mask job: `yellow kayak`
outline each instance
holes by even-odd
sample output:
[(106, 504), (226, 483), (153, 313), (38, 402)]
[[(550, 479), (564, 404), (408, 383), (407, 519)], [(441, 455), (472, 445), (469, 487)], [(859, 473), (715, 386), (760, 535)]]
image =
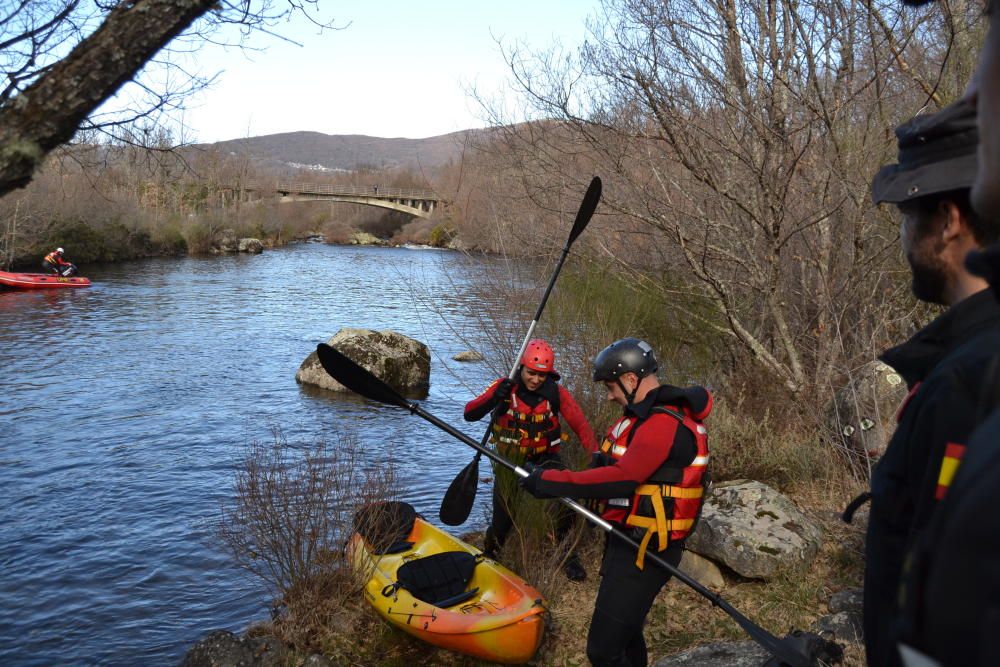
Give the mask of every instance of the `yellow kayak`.
[(368, 578), (364, 591), (365, 597), (385, 620), (412, 635), (440, 647), (490, 661), (513, 664), (525, 663), (533, 657), (540, 643), (544, 628), (544, 602), (540, 593), (515, 574), (493, 560), (484, 557), (480, 550), (455, 538), (423, 520), (410, 505), (398, 501), (369, 505), (357, 513), (349, 546), (352, 566)]

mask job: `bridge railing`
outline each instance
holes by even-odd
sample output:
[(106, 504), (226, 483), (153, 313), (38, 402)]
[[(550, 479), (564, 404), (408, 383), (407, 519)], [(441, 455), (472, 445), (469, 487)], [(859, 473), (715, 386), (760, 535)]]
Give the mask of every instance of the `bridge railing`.
[(320, 184), (285, 182), (278, 182), (274, 188), (248, 188), (261, 190), (266, 189), (272, 189), (285, 194), (306, 194), (348, 196), (361, 196), (391, 199), (405, 199), (429, 201), (440, 201), (441, 197), (433, 191), (417, 189), (389, 188), (377, 186), (326, 185)]

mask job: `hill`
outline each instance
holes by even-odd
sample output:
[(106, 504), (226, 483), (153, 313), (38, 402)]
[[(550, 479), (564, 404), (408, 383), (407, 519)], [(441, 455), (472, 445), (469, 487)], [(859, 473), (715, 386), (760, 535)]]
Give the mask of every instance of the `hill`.
[(216, 148), (226, 152), (248, 155), (257, 160), (279, 167), (307, 167), (325, 170), (352, 170), (362, 167), (407, 167), (429, 169), (440, 167), (459, 157), (463, 145), (477, 129), (457, 132), (423, 139), (387, 138), (359, 135), (329, 135), (317, 132), (302, 131), (244, 138), (200, 145), (204, 148)]

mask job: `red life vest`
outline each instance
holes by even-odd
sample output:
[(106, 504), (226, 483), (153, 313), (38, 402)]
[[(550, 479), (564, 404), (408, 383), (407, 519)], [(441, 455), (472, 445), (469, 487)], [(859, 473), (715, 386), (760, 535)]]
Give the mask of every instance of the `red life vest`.
[[(661, 405), (652, 407), (651, 413), (666, 414), (676, 419), (694, 436), (697, 453), (691, 462), (679, 460), (679, 454), (672, 448), (669, 456), (644, 484), (639, 485), (631, 498), (615, 498), (608, 501), (609, 506), (624, 509), (626, 513), (625, 525), (645, 529), (636, 561), (636, 566), (642, 569), (646, 549), (653, 535), (657, 535), (657, 551), (665, 550), (671, 541), (682, 540), (690, 534), (700, 514), (705, 487), (708, 481), (707, 468), (709, 461), (707, 431), (702, 422), (693, 418), (686, 409)], [(633, 416), (624, 416), (612, 426), (601, 446), (601, 450), (617, 462), (624, 456), (637, 429), (645, 421)]]
[(562, 441), (567, 437), (562, 432), (558, 412), (558, 404), (554, 405), (549, 399), (544, 398), (532, 408), (519, 399), (515, 390), (508, 399), (508, 409), (494, 421), (493, 435), (499, 449), (507, 453), (514, 453), (531, 458), (544, 453), (558, 453)]
[(45, 256), (43, 261), (47, 262), (53, 265), (59, 265), (63, 263), (62, 257), (54, 251)]

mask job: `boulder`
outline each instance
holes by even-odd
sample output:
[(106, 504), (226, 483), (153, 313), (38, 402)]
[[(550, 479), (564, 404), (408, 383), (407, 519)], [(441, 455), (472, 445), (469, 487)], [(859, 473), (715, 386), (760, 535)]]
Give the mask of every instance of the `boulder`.
[(686, 545), (688, 549), (725, 565), (744, 577), (768, 579), (783, 571), (808, 564), (815, 556), (821, 544), (821, 531), (789, 500), (773, 489), (760, 482), (741, 480), (714, 486), (705, 501), (700, 520), (694, 532), (687, 538)]
[(830, 612), (835, 614), (841, 612), (852, 612), (861, 613), (863, 604), (863, 589), (859, 588), (853, 588), (840, 591), (832, 595), (828, 603), (828, 607)]
[(242, 253), (257, 254), (261, 254), (264, 249), (264, 245), (259, 239), (253, 238), (241, 238), (238, 243), (238, 251)]
[(484, 359), (483, 355), (478, 352), (472, 350), (468, 350), (459, 353), (453, 356), (453, 360), (461, 362), (476, 362), (481, 361)]
[(813, 629), (818, 632), (832, 633), (836, 639), (853, 642), (863, 640), (863, 588), (850, 588), (833, 594), (828, 603), (828, 607), (831, 614), (818, 619), (813, 625)]
[(288, 647), (279, 639), (271, 637), (240, 638), (228, 631), (217, 630), (210, 633), (189, 650), (181, 663), (182, 667), (283, 667), (289, 663), (291, 653)]
[(904, 379), (890, 367), (881, 362), (871, 362), (852, 374), (848, 384), (837, 391), (827, 407), (825, 420), (828, 433), (832, 440), (852, 451), (877, 457), (884, 451), (895, 427), (895, 415), (908, 390)]
[[(429, 386), (430, 366), (430, 355), (427, 346), (416, 340), (390, 330), (376, 331), (365, 329), (344, 328), (326, 342), (398, 391), (412, 397), (424, 397)], [(349, 390), (327, 374), (320, 364), (317, 353), (313, 351), (302, 363), (295, 376), (298, 382), (317, 386), (328, 390), (345, 392)]]
[(369, 233), (368, 232), (353, 232), (349, 238), (349, 243), (352, 245), (386, 245), (385, 241)]
[(213, 245), (212, 252), (225, 254), (238, 252), (239, 248), (239, 241), (235, 236), (235, 232), (231, 229), (221, 229), (216, 234), (216, 241)]
[(706, 587), (717, 590), (725, 587), (725, 580), (719, 568), (711, 561), (689, 550), (685, 550), (679, 565), (679, 569)]
[(812, 631), (825, 635), (832, 634), (834, 639), (846, 642), (859, 642), (863, 640), (862, 618), (861, 613), (843, 611), (820, 618), (812, 624)]
[(281, 640), (271, 636), (262, 636), (245, 639), (245, 643), (249, 646), (254, 657), (256, 667), (285, 667), (289, 662), (292, 655), (290, 650)]
[(718, 642), (701, 646), (661, 658), (654, 663), (653, 667), (758, 667), (771, 656), (766, 650), (753, 641), (731, 641), (727, 642)]
[(210, 633), (189, 650), (182, 660), (181, 667), (249, 667), (254, 665), (254, 654), (250, 646), (234, 634), (225, 630), (217, 630)]

